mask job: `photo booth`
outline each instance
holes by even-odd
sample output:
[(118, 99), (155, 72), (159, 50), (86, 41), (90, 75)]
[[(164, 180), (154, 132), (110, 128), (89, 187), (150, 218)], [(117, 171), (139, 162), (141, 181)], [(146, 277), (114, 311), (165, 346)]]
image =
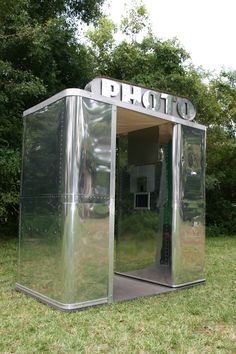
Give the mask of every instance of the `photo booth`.
[(85, 89), (67, 89), (24, 112), (23, 159), (22, 166), (18, 272), (16, 289), (62, 310), (74, 310), (94, 305), (119, 301), (166, 292), (204, 282), (205, 198), (205, 142), (206, 128), (194, 121), (196, 113), (194, 106), (188, 99), (110, 79), (99, 77), (90, 82)]

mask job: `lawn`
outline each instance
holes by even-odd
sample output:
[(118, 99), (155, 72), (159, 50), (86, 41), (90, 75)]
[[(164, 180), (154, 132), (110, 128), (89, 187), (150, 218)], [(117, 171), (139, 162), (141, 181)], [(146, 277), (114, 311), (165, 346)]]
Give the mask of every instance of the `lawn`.
[(42, 304), (33, 299), (14, 290), (16, 271), (16, 258), (17, 240), (13, 239), (0, 241), (0, 353), (129, 353), (236, 353), (236, 237), (218, 237), (206, 239), (206, 285), (191, 288), (157, 296), (141, 298), (135, 300), (112, 305), (107, 305), (91, 308), (80, 312), (64, 313)]

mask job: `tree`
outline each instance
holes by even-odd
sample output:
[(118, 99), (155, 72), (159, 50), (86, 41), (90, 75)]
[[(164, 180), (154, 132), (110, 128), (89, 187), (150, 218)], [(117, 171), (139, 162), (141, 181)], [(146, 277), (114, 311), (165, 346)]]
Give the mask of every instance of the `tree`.
[(133, 3), (132, 1), (132, 6), (127, 12), (127, 16), (124, 16), (121, 21), (120, 27), (123, 34), (124, 33), (132, 41), (137, 41), (137, 35), (138, 35), (146, 29), (151, 32), (151, 26), (148, 15), (146, 7), (144, 6), (142, 2), (134, 1)]
[[(207, 125), (207, 221), (222, 232), (233, 232), (234, 225), (232, 220), (236, 220), (235, 167), (236, 73), (233, 71), (223, 71), (217, 76), (194, 67), (189, 55), (176, 38), (169, 40), (160, 40), (152, 33), (146, 10), (142, 3), (137, 3), (122, 20), (118, 29), (109, 18), (100, 15), (100, 10), (103, 0), (85, 0), (81, 1), (63, 0), (2, 0), (0, 7), (0, 113), (1, 120), (0, 151), (0, 220), (4, 222), (9, 221), (11, 217), (15, 218), (18, 200), (22, 122), (21, 118), (23, 110), (67, 87), (82, 87), (96, 75), (104, 75), (159, 90), (188, 97), (197, 108), (197, 122)], [(88, 31), (88, 41), (85, 45), (80, 42), (80, 33), (77, 28), (81, 20), (87, 23), (96, 21), (96, 25)], [(119, 29), (122, 37), (121, 41), (116, 41), (115, 36)]]
[[(121, 80), (125, 80), (133, 83), (187, 97), (193, 102), (197, 109), (197, 121), (207, 126), (207, 176), (206, 180), (207, 196), (207, 208), (206, 212), (207, 222), (216, 232), (235, 232), (236, 208), (236, 198), (235, 151), (236, 141), (235, 137), (236, 101), (236, 72), (224, 71), (217, 76), (203, 70), (195, 68), (191, 63), (189, 55), (177, 39), (163, 41), (155, 37), (150, 30), (142, 37), (137, 40), (137, 36), (143, 29), (141, 17), (146, 18), (145, 8), (136, 7), (122, 22), (121, 28), (124, 34), (122, 42), (116, 43), (114, 39), (116, 28), (109, 19), (109, 26), (103, 27), (104, 20), (99, 23), (97, 27), (89, 32), (90, 47), (91, 54), (98, 58), (96, 70), (98, 75), (106, 75)], [(107, 42), (104, 38), (110, 38)], [(104, 51), (106, 55), (101, 55)], [(95, 51), (96, 47), (100, 50)]]
[(91, 29), (87, 32), (87, 36), (90, 42), (90, 51), (91, 55), (94, 59), (95, 66), (95, 70), (96, 74), (101, 74), (101, 70), (104, 74), (108, 74), (110, 70), (109, 65), (111, 53), (112, 53), (115, 41), (114, 39), (114, 35), (117, 29), (113, 22), (104, 16), (99, 19), (97, 29)]
[(20, 159), (22, 128), (22, 114), (25, 109), (67, 87), (82, 87), (92, 78), (93, 64), (94, 59), (90, 54), (85, 46), (79, 43), (80, 35), (77, 29), (80, 20), (87, 23), (96, 21), (100, 15), (100, 9), (104, 0), (85, 0), (81, 1), (61, 0), (17, 0), (2, 0), (0, 6), (0, 115), (1, 119), (0, 152), (0, 186), (0, 222), (6, 222), (15, 219), (18, 202)]
[(236, 163), (236, 78), (236, 71), (223, 71), (209, 83), (209, 88), (219, 105), (218, 116), (218, 120), (211, 123), (209, 128), (207, 151), (208, 151), (207, 168), (207, 207), (208, 205), (207, 222), (212, 226), (213, 232), (216, 227), (222, 233), (235, 233), (236, 227), (236, 171), (235, 167)]

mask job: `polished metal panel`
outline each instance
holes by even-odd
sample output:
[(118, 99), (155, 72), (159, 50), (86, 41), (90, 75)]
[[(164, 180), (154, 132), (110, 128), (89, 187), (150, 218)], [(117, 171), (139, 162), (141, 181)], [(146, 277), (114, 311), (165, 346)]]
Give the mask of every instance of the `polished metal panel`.
[(188, 127), (178, 125), (174, 127), (173, 140), (173, 167), (174, 171), (173, 180), (173, 227), (172, 231), (173, 235), (172, 252), (172, 277), (173, 285), (180, 285), (204, 280), (204, 250), (205, 228), (205, 132), (200, 130)]
[(60, 192), (60, 165), (62, 142), (61, 136), (63, 127), (62, 126), (66, 110), (66, 99), (61, 99), (53, 104), (45, 107), (37, 112), (28, 116), (25, 120), (24, 154), (23, 158), (22, 179), (22, 197), (49, 195), (47, 194), (58, 195)]
[(62, 283), (64, 286), (64, 297), (63, 302), (68, 303), (75, 303), (94, 300), (107, 297), (108, 293), (108, 268), (109, 216), (109, 201), (103, 203), (100, 201), (96, 203), (81, 203), (70, 202), (64, 204), (64, 223), (62, 239)]
[(108, 296), (108, 302), (111, 303), (113, 302), (114, 286), (113, 282), (114, 278), (114, 243), (115, 221), (115, 184), (116, 162), (116, 137), (117, 115), (117, 110), (116, 106), (112, 106), (112, 111), (111, 134), (111, 162), (110, 185), (110, 206), (109, 229), (109, 273)]
[(88, 301), (76, 303), (68, 303), (68, 304), (60, 302), (39, 293), (17, 283), (16, 286), (16, 290), (22, 292), (35, 298), (41, 302), (49, 305), (53, 307), (62, 311), (71, 311), (75, 310), (82, 309), (85, 307), (89, 307), (103, 304), (107, 303), (107, 298), (104, 298)]
[(64, 141), (66, 141), (62, 169), (62, 179), (63, 193), (71, 195), (81, 195), (85, 199), (92, 196), (100, 201), (100, 198), (109, 197), (110, 191), (110, 173), (111, 151), (111, 106), (85, 98), (73, 97), (67, 98), (67, 111), (69, 117), (75, 117), (75, 120), (67, 119), (63, 127)]
[(77, 96), (70, 96), (40, 107), (40, 110), (25, 116), (25, 141), (24, 145), (21, 206), (20, 253), (17, 289), (31, 293), (51, 304), (58, 303), (60, 308), (74, 308), (104, 302), (108, 298), (109, 238), (109, 222), (111, 202), (110, 197), (111, 149), (111, 131), (112, 105)]
[(21, 204), (21, 218), (20, 241), (20, 255), (17, 282), (26, 287), (53, 298), (59, 301), (63, 300), (62, 288), (60, 279), (61, 275), (61, 220), (62, 206), (58, 197), (41, 196), (22, 197)]

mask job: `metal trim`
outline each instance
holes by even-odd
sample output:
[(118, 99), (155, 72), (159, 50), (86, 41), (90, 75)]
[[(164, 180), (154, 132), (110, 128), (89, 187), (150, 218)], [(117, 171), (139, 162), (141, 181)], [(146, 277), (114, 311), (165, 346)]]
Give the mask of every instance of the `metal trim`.
[(143, 278), (127, 274), (118, 272), (115, 272), (115, 274), (126, 277), (131, 278), (133, 278), (142, 281), (150, 283), (157, 284), (171, 288), (177, 289), (178, 288), (194, 285), (200, 283), (204, 283), (205, 281), (205, 279), (201, 279), (194, 281), (180, 284), (176, 285), (169, 284), (155, 281), (145, 278)]
[(28, 109), (23, 112), (23, 116), (26, 116), (35, 112), (38, 110), (42, 109), (58, 100), (59, 100), (65, 97), (72, 96), (78, 96), (93, 99), (102, 102), (110, 104), (114, 106), (141, 113), (145, 115), (154, 117), (162, 119), (166, 122), (171, 121), (169, 122), (177, 123), (202, 130), (207, 130), (206, 126), (179, 118), (169, 115), (158, 112), (148, 111), (144, 108), (140, 107), (136, 107), (128, 103), (116, 102), (110, 98), (105, 97), (100, 95), (91, 93), (87, 91), (75, 88), (69, 88), (71, 89), (66, 89), (62, 91), (40, 103)]
[(173, 282), (174, 267), (176, 254), (175, 249), (175, 243), (178, 236), (178, 218), (177, 216), (179, 204), (179, 195), (180, 173), (180, 159), (181, 161), (180, 152), (180, 143), (181, 125), (178, 124), (173, 127), (172, 140), (172, 197), (172, 233), (171, 252), (172, 256), (171, 267), (171, 278)]
[(146, 278), (140, 277), (133, 275), (126, 274), (121, 272), (115, 272), (115, 274), (126, 277), (135, 279), (145, 282), (161, 285), (167, 287), (172, 287), (172, 285), (170, 284), (165, 283), (152, 280)]
[(204, 229), (205, 234), (204, 245), (204, 251), (203, 268), (203, 273), (205, 276), (206, 272), (205, 266), (206, 264), (206, 260), (205, 262), (206, 256), (205, 250), (206, 244), (206, 165), (206, 153), (207, 135), (207, 131), (205, 131), (204, 148), (204, 165), (205, 163), (204, 169), (204, 173), (203, 177), (204, 183), (204, 199), (203, 197), (204, 203), (204, 223), (205, 231)]
[[(173, 286), (178, 288), (179, 287), (187, 286), (192, 284), (204, 282), (206, 280), (200, 277), (204, 276), (203, 272), (194, 275), (195, 279), (199, 277), (200, 279), (194, 281), (187, 281), (193, 277), (184, 278), (180, 279), (180, 282), (184, 280), (188, 282), (178, 284), (179, 282), (175, 280), (178, 279), (177, 273), (181, 273), (181, 267), (175, 267), (179, 262), (181, 252), (184, 247), (184, 242), (182, 237), (183, 230), (182, 226), (184, 222), (183, 220), (183, 216), (181, 212), (181, 208), (182, 202), (181, 203), (182, 195), (181, 181), (183, 178), (181, 171), (181, 167), (183, 162), (182, 139), (183, 132), (181, 131), (185, 128), (178, 124), (174, 126), (173, 133), (173, 139), (172, 150), (173, 156), (172, 160), (173, 172), (173, 176), (172, 187), (173, 191), (172, 212), (172, 261), (171, 268), (172, 280), (173, 284), (177, 284)], [(188, 238), (192, 236), (188, 234)], [(204, 269), (202, 262), (201, 263)], [(189, 265), (188, 266), (186, 269), (188, 269)]]
[(116, 129), (117, 113), (117, 109), (114, 104), (112, 107), (112, 113), (111, 136), (111, 161), (110, 184), (110, 207), (109, 230), (109, 265), (108, 296), (108, 302), (111, 303), (113, 302), (113, 292), (114, 262), (114, 236), (115, 214), (115, 188), (116, 166)]
[(31, 296), (41, 302), (63, 311), (73, 311), (97, 305), (99, 305), (107, 303), (108, 298), (104, 298), (78, 303), (68, 304), (57, 301), (47, 297), (22, 285), (18, 283), (16, 283), (16, 290)]
[(22, 218), (22, 199), (21, 199), (23, 187), (23, 180), (24, 162), (24, 157), (25, 145), (26, 127), (26, 123), (24, 118), (23, 121), (23, 129), (22, 142), (21, 161), (21, 169), (20, 176), (21, 174), (20, 183), (20, 193), (19, 212), (19, 216), (18, 235), (18, 247), (17, 254), (18, 252), (17, 267), (17, 277), (19, 276), (20, 264), (21, 257), (20, 256), (21, 237)]
[(200, 283), (204, 283), (207, 281), (204, 279), (200, 279), (195, 281), (184, 283), (183, 283), (176, 285), (171, 285), (171, 287), (178, 289), (178, 288), (187, 287), (193, 285), (202, 284)]

